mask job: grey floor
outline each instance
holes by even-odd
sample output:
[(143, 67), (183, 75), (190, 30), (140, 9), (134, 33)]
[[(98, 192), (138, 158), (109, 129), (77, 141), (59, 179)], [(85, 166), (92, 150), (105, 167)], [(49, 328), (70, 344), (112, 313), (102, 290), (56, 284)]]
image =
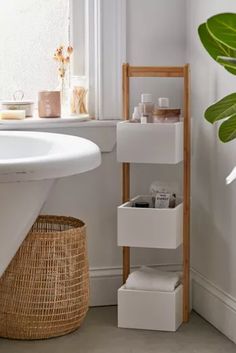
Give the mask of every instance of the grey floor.
[(89, 313), (82, 327), (74, 333), (63, 337), (41, 341), (17, 341), (0, 339), (0, 353), (50, 353), (54, 352), (61, 353), (158, 353), (230, 353), (236, 352), (236, 346), (229, 340), (196, 314), (192, 313), (190, 323), (182, 326), (176, 333), (170, 333), (150, 331), (118, 329), (116, 326), (116, 307), (102, 307), (90, 309)]

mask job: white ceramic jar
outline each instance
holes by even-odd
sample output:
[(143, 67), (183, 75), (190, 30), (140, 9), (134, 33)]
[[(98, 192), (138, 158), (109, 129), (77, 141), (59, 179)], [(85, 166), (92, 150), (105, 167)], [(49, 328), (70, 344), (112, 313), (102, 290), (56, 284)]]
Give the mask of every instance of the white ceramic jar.
[(33, 109), (34, 103), (30, 101), (21, 101), (23, 102), (15, 101), (5, 101), (1, 102), (1, 109), (4, 110), (24, 110), (25, 112), (25, 116), (28, 117), (32, 117), (33, 115)]
[(13, 98), (12, 100), (5, 101), (1, 101), (0, 105), (2, 110), (24, 110), (25, 112), (25, 116), (27, 117), (31, 117), (33, 116), (34, 106), (34, 102), (32, 101), (23, 100), (24, 96), (24, 92), (19, 90), (14, 93)]

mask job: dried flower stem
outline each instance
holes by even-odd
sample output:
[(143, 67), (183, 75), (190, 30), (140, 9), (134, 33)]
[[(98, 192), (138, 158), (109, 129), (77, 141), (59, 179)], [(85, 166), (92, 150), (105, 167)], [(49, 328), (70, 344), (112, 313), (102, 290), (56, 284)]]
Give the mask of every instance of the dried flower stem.
[(73, 48), (70, 46), (69, 45), (65, 51), (64, 46), (61, 46), (56, 49), (56, 50), (53, 57), (55, 61), (57, 61), (59, 64), (58, 71), (59, 77), (63, 79), (65, 77), (66, 71), (70, 62), (70, 58), (73, 52)]

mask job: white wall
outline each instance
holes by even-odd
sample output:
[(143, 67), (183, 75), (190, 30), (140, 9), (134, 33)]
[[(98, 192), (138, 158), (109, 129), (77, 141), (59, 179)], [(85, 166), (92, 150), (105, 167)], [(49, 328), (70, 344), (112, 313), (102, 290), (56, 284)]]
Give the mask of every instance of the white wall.
[[(43, 211), (47, 213), (71, 215), (85, 220), (88, 225), (89, 258), (92, 277), (97, 274), (99, 278), (92, 287), (92, 304), (107, 304), (114, 303), (116, 299), (114, 286), (118, 286), (122, 277), (118, 276), (114, 284), (112, 278), (121, 272), (121, 251), (116, 244), (116, 206), (121, 203), (121, 165), (116, 162), (116, 152), (103, 154), (102, 166), (96, 170), (85, 174), (59, 181), (47, 203)], [(184, 22), (180, 20), (184, 10), (184, 0), (149, 0), (145, 1), (139, 0), (127, 0), (127, 61), (134, 65), (176, 65), (184, 63)], [(181, 167), (169, 166), (148, 166), (140, 165), (132, 168), (132, 196), (141, 193), (148, 193), (151, 182), (158, 179), (172, 181), (181, 180)], [(181, 263), (181, 249), (173, 251), (142, 249), (132, 249), (132, 265), (151, 264), (172, 264)], [(160, 95), (171, 95), (173, 103), (179, 106), (181, 102), (181, 91), (179, 82), (168, 81), (168, 89), (164, 80), (158, 80), (153, 84), (151, 80), (147, 80), (143, 89), (134, 84), (134, 102), (139, 100), (139, 91), (152, 91), (156, 98)], [(107, 300), (103, 290), (100, 301), (95, 298), (100, 290), (102, 279), (106, 287), (105, 292), (111, 292)], [(75, 129), (74, 134), (80, 135), (80, 131)], [(169, 26), (166, 15), (173, 25)], [(138, 31), (140, 22), (143, 30)], [(168, 43), (168, 50), (166, 51), (166, 43)], [(140, 80), (139, 86), (144, 85)], [(173, 14), (172, 7), (176, 9)]]
[[(192, 190), (192, 218), (191, 255), (195, 281), (193, 304), (194, 308), (220, 329), (236, 341), (236, 331), (232, 332), (232, 327), (235, 327), (236, 319), (235, 313), (236, 291), (236, 238), (235, 234), (236, 224), (235, 210), (236, 202), (236, 185), (225, 186), (225, 178), (234, 166), (236, 161), (236, 141), (226, 144), (220, 143), (217, 136), (217, 127), (211, 125), (204, 120), (203, 113), (207, 106), (231, 92), (235, 92), (236, 84), (236, 77), (228, 73), (221, 67), (214, 62), (203, 48), (198, 38), (197, 31), (198, 26), (213, 14), (224, 12), (236, 12), (236, 4), (234, 0), (197, 0), (187, 0), (187, 55), (191, 65), (192, 87), (192, 114), (194, 119), (193, 130)], [(233, 322), (227, 313), (229, 308), (234, 315)], [(213, 304), (216, 296), (221, 299)]]
[[(168, 66), (183, 65), (185, 61), (185, 0), (127, 0), (127, 61), (130, 65), (139, 66)], [(172, 107), (180, 107), (182, 104), (182, 83), (181, 79), (148, 78), (148, 79), (136, 78), (131, 80), (131, 108), (140, 101), (140, 94), (143, 92), (151, 92), (156, 102), (158, 97), (169, 96)]]

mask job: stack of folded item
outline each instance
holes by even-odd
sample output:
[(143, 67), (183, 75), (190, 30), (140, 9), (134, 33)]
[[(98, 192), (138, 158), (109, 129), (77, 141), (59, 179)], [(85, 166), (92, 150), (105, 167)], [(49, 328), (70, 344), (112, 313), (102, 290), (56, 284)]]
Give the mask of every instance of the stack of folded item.
[(139, 290), (154, 291), (173, 292), (178, 285), (180, 284), (181, 280), (181, 274), (178, 272), (169, 272), (144, 266), (138, 270), (131, 273), (128, 278), (126, 282), (125, 287), (127, 289)]

